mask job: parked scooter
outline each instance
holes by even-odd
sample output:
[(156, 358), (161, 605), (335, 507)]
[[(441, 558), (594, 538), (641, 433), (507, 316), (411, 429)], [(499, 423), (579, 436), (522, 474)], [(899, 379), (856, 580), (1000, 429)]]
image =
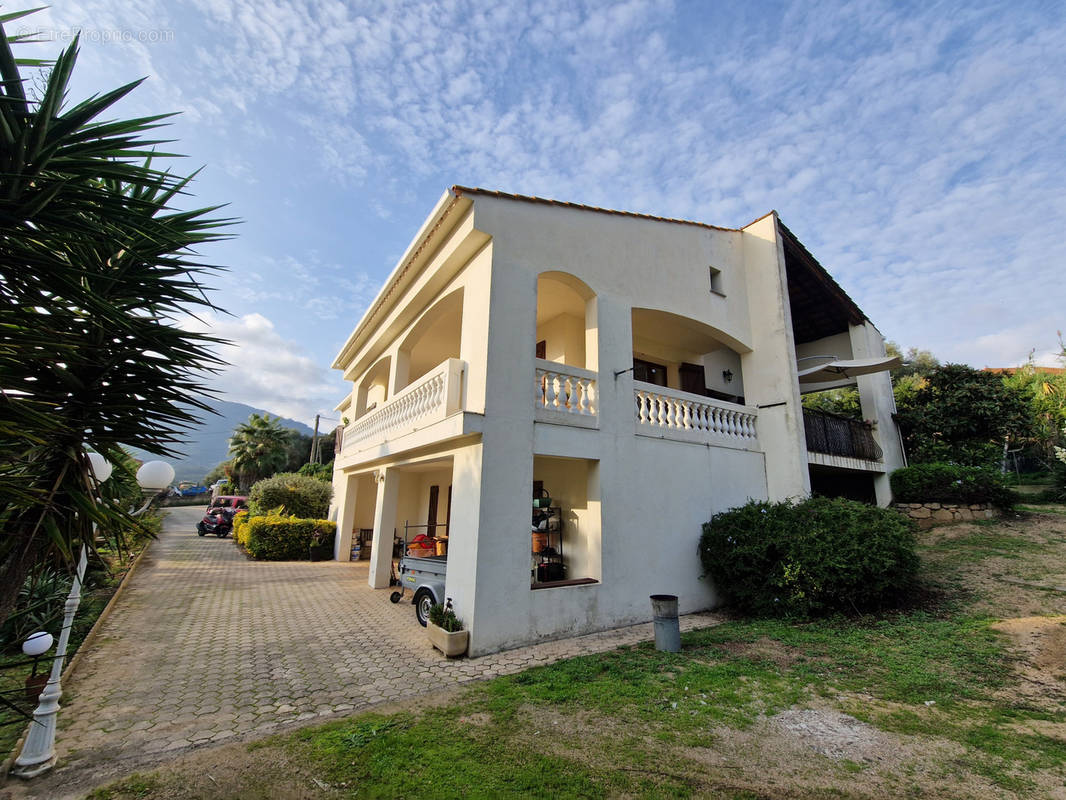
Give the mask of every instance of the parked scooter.
[(197, 534), (202, 537), (208, 534), (213, 534), (222, 539), (231, 533), (233, 526), (233, 519), (237, 513), (246, 507), (246, 498), (242, 496), (221, 496), (215, 499), (202, 519), (197, 525)]

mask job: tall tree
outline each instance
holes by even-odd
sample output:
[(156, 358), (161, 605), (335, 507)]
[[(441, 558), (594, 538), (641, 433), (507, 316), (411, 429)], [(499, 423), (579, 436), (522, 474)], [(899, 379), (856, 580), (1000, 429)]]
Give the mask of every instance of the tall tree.
[(111, 531), (139, 526), (121, 505), (100, 501), (87, 472), (87, 447), (118, 463), (123, 444), (165, 456), (207, 406), (202, 400), (204, 371), (215, 360), (209, 348), (217, 339), (177, 328), (173, 320), (193, 309), (213, 309), (199, 282), (200, 275), (215, 268), (200, 261), (190, 248), (218, 239), (226, 220), (211, 219), (214, 209), (178, 210), (171, 205), (191, 180), (154, 168), (146, 158), (160, 141), (146, 137), (166, 116), (99, 122), (100, 115), (137, 86), (137, 81), (69, 107), (64, 104), (79, 48), (76, 38), (52, 64), (39, 99), (27, 98), (20, 68), (39, 64), (14, 59), (3, 25), (23, 14), (0, 15), (0, 439), (0, 620), (8, 615), (26, 574), (56, 550), (70, 559), (82, 542), (93, 547), (92, 523)]
[(925, 377), (924, 383), (907, 398), (907, 404), (900, 404), (898, 415), (909, 458), (916, 462), (948, 461), (975, 466), (997, 466), (1002, 458), (1004, 444), (1023, 441), (1030, 435), (1031, 421), (1026, 395), (1017, 388), (1005, 385), (1000, 374), (978, 370), (964, 365), (946, 364)]
[(239, 484), (247, 491), (258, 480), (272, 475), (285, 467), (289, 457), (291, 431), (281, 426), (279, 418), (271, 418), (269, 414), (252, 413), (247, 421), (236, 428), (230, 440), (229, 451), (233, 466), (239, 476)]

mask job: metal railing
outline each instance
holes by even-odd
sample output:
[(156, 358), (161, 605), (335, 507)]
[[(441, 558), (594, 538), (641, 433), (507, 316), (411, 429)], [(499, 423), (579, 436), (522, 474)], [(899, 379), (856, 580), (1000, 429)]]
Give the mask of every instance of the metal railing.
[(874, 439), (871, 428), (863, 422), (820, 411), (804, 409), (803, 413), (807, 451), (830, 455), (874, 461), (882, 461), (883, 452)]

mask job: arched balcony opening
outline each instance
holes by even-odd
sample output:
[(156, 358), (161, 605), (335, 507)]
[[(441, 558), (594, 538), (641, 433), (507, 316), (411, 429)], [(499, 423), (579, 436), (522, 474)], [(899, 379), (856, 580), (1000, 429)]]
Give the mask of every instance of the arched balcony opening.
[(641, 434), (753, 449), (757, 447), (756, 410), (743, 405), (743, 379), (740, 356), (727, 336), (713, 327), (694, 319), (653, 309), (633, 308), (632, 314), (634, 398), (637, 432)]
[(534, 385), (534, 402), (539, 420), (574, 422), (575, 418), (582, 418), (585, 424), (594, 424), (598, 413), (597, 392), (597, 378), (599, 351), (596, 295), (584, 282), (569, 273), (550, 271), (538, 275), (535, 348), (536, 356), (536, 375)]
[(417, 381), (447, 360), (460, 358), (463, 305), (463, 290), (459, 289), (442, 298), (425, 312), (415, 324), (400, 345), (393, 384), (393, 394), (397, 393), (407, 386)]
[(371, 411), (384, 405), (388, 397), (388, 382), (391, 365), (391, 357), (384, 357), (375, 363), (360, 382), (356, 392), (354, 412), (354, 418), (358, 418)]
[(730, 347), (726, 337), (718, 330), (700, 321), (656, 309), (632, 308), (632, 321), (634, 380), (736, 403), (743, 403), (743, 379), (739, 352)]
[(536, 341), (537, 357), (556, 363), (595, 371), (598, 367), (598, 335), (595, 294), (583, 281), (568, 273), (553, 271), (538, 275), (537, 292)]

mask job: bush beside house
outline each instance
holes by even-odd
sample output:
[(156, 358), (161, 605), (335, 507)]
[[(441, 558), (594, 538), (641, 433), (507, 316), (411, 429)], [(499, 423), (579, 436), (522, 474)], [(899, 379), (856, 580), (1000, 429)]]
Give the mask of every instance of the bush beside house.
[(892, 604), (913, 584), (918, 566), (913, 522), (889, 509), (878, 508), (850, 500), (815, 497), (797, 504), (755, 501), (716, 515), (704, 525), (699, 550), (704, 569), (736, 609), (753, 614), (802, 617), (835, 611), (863, 611)]
[(326, 545), (332, 548), (336, 531), (336, 523), (322, 519), (305, 519), (275, 515), (252, 517), (241, 525), (235, 537), (256, 560), (308, 560), (311, 545)]
[(327, 515), (330, 501), (332, 497), (332, 488), (330, 484), (310, 476), (293, 473), (281, 473), (254, 483), (249, 494), (249, 507), (253, 516), (261, 516), (280, 508), (285, 514), (306, 519), (320, 519)]
[(890, 477), (894, 500), (899, 503), (925, 503), (932, 502), (963, 505), (976, 504), (985, 504), (1004, 509), (1012, 507), (1015, 500), (1015, 493), (1008, 488), (1002, 474), (989, 468), (963, 466), (951, 463), (934, 462), (914, 465), (894, 471)]

